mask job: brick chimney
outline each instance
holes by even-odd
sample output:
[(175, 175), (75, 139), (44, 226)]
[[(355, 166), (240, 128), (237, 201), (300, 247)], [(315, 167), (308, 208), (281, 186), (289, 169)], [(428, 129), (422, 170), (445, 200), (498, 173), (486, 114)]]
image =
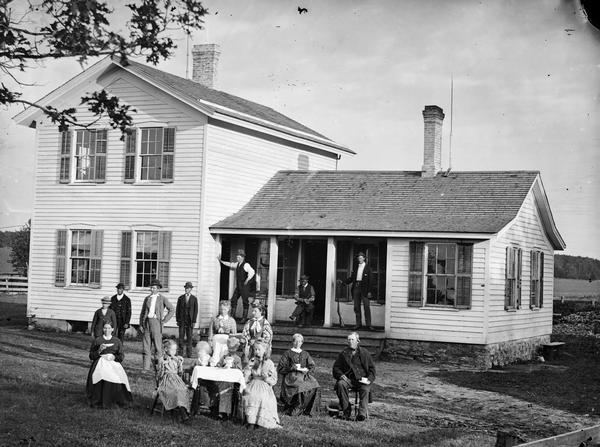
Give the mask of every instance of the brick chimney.
[(434, 177), (441, 171), (441, 155), (442, 133), (442, 124), (445, 116), (442, 109), (435, 105), (428, 105), (423, 109), (424, 125), (424, 161), (422, 169), (422, 177)]
[(192, 80), (209, 88), (215, 88), (217, 80), (217, 66), (220, 53), (220, 47), (216, 44), (201, 44), (199, 45), (194, 45), (192, 51)]

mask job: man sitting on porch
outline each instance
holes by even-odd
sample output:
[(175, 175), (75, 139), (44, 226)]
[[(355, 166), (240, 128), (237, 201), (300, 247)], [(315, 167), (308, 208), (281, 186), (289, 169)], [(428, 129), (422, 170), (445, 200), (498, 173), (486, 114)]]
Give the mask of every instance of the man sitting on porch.
[(309, 276), (303, 274), (300, 278), (300, 283), (297, 294), (295, 296), (296, 304), (296, 308), (290, 316), (291, 319), (299, 323), (298, 326), (303, 327), (306, 325), (310, 326), (314, 311), (315, 291), (312, 285), (308, 284)]
[(349, 399), (349, 392), (351, 389), (359, 391), (359, 407), (356, 421), (364, 421), (368, 415), (368, 406), (370, 390), (370, 386), (375, 379), (375, 365), (368, 350), (359, 347), (359, 333), (353, 332), (347, 336), (348, 347), (343, 350), (338, 356), (333, 366), (333, 375), (336, 380), (335, 390), (339, 400), (339, 404), (342, 411), (342, 418), (349, 419), (351, 415), (352, 409)]

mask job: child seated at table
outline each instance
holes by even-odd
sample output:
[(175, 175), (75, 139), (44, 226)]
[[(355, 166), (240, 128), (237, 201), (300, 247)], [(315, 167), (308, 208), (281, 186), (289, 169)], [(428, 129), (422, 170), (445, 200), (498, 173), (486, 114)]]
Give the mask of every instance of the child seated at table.
[(227, 341), (228, 353), (226, 357), (224, 357), (223, 361), (220, 366), (224, 366), (224, 360), (228, 357), (232, 359), (232, 368), (236, 368), (242, 370), (243, 368), (242, 361), (240, 355), (239, 356), (238, 351), (240, 344), (240, 340), (236, 337), (230, 337)]
[[(207, 409), (210, 407), (210, 396), (209, 389), (211, 386), (211, 382), (201, 379), (199, 379), (196, 385), (192, 403), (192, 414), (197, 414), (200, 407)], [(195, 347), (196, 353), (196, 359), (194, 360), (193, 367), (199, 366), (208, 367), (211, 356), (211, 347), (206, 341), (199, 341)]]
[(159, 369), (158, 374), (159, 379), (158, 390), (159, 397), (166, 411), (177, 410), (181, 421), (185, 423), (189, 421), (190, 401), (190, 396), (188, 388), (183, 381), (181, 377), (183, 370), (183, 358), (176, 355), (177, 351), (177, 343), (173, 340), (168, 339), (164, 344), (164, 355), (160, 360), (158, 366)]

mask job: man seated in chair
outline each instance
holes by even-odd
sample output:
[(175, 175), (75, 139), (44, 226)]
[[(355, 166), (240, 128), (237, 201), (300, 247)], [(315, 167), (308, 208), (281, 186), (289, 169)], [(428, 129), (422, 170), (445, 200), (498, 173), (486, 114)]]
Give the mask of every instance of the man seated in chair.
[(368, 406), (370, 390), (370, 386), (375, 379), (375, 366), (370, 354), (367, 350), (359, 346), (359, 333), (353, 332), (347, 336), (348, 347), (343, 350), (338, 356), (333, 366), (333, 375), (336, 380), (335, 389), (339, 402), (342, 413), (344, 419), (350, 419), (352, 410), (352, 406), (349, 400), (349, 391), (353, 389), (357, 390), (359, 395), (359, 407), (356, 421), (364, 421), (368, 415)]

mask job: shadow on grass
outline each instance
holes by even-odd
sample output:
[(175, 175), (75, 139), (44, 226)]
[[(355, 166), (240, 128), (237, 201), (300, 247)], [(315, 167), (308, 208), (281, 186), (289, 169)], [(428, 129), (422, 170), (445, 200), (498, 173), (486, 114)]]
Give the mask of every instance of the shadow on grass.
[(582, 337), (568, 337), (569, 342), (560, 358), (552, 362), (544, 363), (513, 365), (500, 370), (494, 370), (478, 372), (466, 371), (442, 371), (429, 374), (448, 383), (467, 388), (489, 391), (507, 395), (533, 403), (580, 414), (600, 414), (600, 358), (577, 348), (585, 343)]
[[(19, 358), (28, 358), (37, 361), (41, 360), (45, 362), (52, 362), (64, 365), (66, 369), (69, 365), (89, 368), (91, 361), (86, 362), (78, 360), (70, 356), (63, 355), (47, 350), (30, 346), (19, 345), (7, 342), (3, 342), (0, 348), (0, 353)], [(15, 350), (8, 350), (4, 347), (11, 347)], [(34, 354), (38, 355), (27, 355), (27, 353)], [(41, 355), (43, 358), (39, 359)]]
[(26, 304), (16, 303), (10, 303), (0, 302), (0, 326), (8, 326), (27, 327)]

